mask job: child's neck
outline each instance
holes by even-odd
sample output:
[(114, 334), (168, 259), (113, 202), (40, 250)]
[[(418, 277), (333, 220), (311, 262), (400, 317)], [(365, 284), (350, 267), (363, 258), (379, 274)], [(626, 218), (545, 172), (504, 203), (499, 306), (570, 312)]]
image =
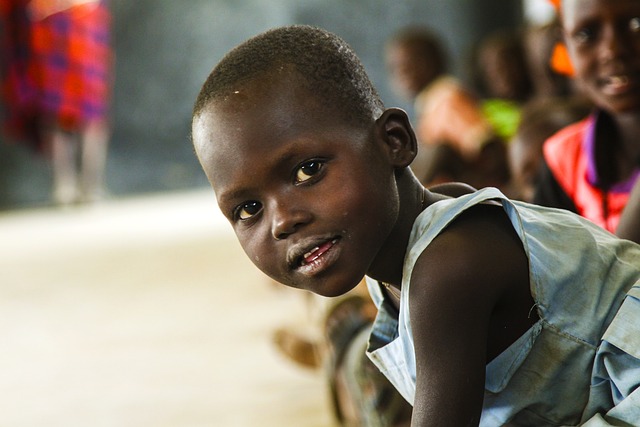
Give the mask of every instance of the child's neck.
[(376, 280), (391, 284), (400, 290), (402, 279), (402, 274), (404, 259), (411, 231), (416, 218), (423, 211), (425, 207), (434, 202), (430, 192), (426, 191), (408, 168), (397, 177), (399, 198), (399, 209), (395, 227), (387, 238), (385, 243), (367, 272), (368, 276)]
[(630, 163), (630, 166), (640, 167), (640, 112), (635, 112), (631, 113), (625, 113), (614, 116), (614, 120), (618, 128), (618, 134), (620, 139), (619, 144), (620, 155), (624, 161)]
[(637, 169), (640, 158), (640, 140), (637, 135), (640, 135), (640, 116), (634, 113), (622, 113), (612, 114), (603, 110), (598, 119), (595, 138), (595, 159), (599, 185), (604, 188), (608, 188), (617, 183), (625, 181)]

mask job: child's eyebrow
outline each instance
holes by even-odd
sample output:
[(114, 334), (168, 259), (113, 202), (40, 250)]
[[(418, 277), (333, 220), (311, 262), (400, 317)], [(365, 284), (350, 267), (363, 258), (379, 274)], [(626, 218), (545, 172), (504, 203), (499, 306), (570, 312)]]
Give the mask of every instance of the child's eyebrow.
[(247, 194), (250, 194), (250, 190), (245, 188), (237, 189), (229, 191), (225, 191), (219, 192), (218, 197), (218, 204), (221, 206), (230, 203), (235, 200), (240, 200), (246, 197)]
[(302, 158), (307, 158), (309, 154), (305, 149), (305, 148), (309, 147), (308, 143), (306, 139), (294, 140), (288, 145), (282, 149), (276, 152), (277, 160), (270, 165), (270, 174), (277, 176), (281, 175), (283, 170), (286, 171), (294, 164), (298, 164)]

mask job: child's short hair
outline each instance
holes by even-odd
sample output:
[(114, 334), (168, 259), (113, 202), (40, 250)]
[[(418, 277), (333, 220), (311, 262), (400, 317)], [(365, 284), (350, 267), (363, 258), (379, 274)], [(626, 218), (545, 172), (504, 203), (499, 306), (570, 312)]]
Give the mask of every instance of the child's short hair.
[(329, 107), (338, 109), (352, 119), (364, 124), (377, 119), (384, 109), (384, 105), (358, 57), (350, 46), (342, 39), (336, 35), (321, 29), (310, 26), (295, 25), (269, 30), (250, 39), (230, 51), (216, 66), (206, 80), (196, 100), (192, 116), (197, 116), (210, 101), (237, 90), (236, 86), (252, 80), (284, 66), (292, 66), (299, 75), (309, 91), (318, 95), (318, 100)]

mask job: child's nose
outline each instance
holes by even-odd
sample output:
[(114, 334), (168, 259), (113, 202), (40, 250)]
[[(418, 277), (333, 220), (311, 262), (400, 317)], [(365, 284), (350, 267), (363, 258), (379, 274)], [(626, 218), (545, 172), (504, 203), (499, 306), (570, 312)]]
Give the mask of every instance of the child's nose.
[(308, 210), (295, 207), (285, 201), (286, 202), (275, 203), (270, 207), (272, 219), (272, 235), (277, 240), (281, 240), (286, 238), (297, 231), (311, 220), (311, 216)]

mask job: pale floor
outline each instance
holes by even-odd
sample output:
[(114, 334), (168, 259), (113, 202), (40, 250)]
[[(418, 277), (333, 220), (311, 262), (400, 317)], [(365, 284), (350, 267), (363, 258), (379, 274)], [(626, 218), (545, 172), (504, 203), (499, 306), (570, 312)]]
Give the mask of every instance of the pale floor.
[(246, 259), (216, 207), (211, 190), (180, 194), (162, 195), (107, 202), (90, 208), (36, 210), (0, 214), (0, 427), (148, 427), (260, 426), (333, 427), (324, 379), (320, 373), (294, 366), (276, 353), (270, 340), (273, 329), (282, 325), (306, 321), (301, 295), (272, 286)]

